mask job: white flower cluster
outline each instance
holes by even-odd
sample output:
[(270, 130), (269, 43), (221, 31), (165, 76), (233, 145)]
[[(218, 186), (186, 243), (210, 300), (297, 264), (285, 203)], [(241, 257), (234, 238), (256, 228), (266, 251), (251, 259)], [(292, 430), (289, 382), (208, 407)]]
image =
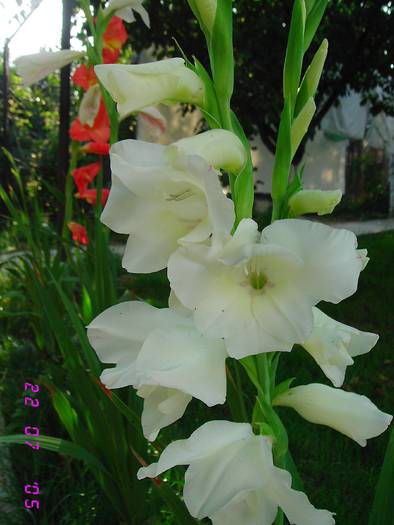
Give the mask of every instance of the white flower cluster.
[[(217, 129), (165, 146), (132, 140), (116, 143), (111, 150), (112, 186), (101, 220), (114, 231), (129, 235), (122, 265), (130, 272), (148, 273), (167, 268), (172, 291), (168, 308), (160, 309), (138, 301), (124, 302), (110, 308), (97, 317), (88, 328), (89, 339), (102, 362), (116, 365), (103, 371), (101, 380), (109, 389), (132, 385), (144, 400), (142, 423), (144, 435), (154, 441), (162, 428), (181, 418), (193, 396), (209, 406), (224, 403), (226, 398), (226, 358), (238, 359), (267, 352), (291, 351), (295, 344), (301, 344), (312, 356), (336, 388), (342, 385), (346, 367), (353, 363), (353, 357), (368, 352), (376, 343), (377, 335), (362, 332), (332, 320), (315, 307), (321, 301), (337, 303), (356, 292), (360, 273), (367, 263), (366, 251), (358, 250), (356, 236), (351, 232), (300, 219), (278, 220), (260, 232), (254, 220), (244, 218), (231, 236), (235, 218), (232, 203), (225, 195), (220, 184), (221, 169), (239, 173), (247, 160), (243, 145), (234, 133)], [(327, 525), (335, 523), (330, 511), (316, 509), (304, 494), (291, 489), (291, 475), (273, 464), (271, 437), (254, 435), (250, 424), (212, 421), (197, 429), (188, 439), (174, 442), (165, 449), (158, 462), (139, 471), (139, 478), (155, 477), (175, 465), (189, 465), (185, 479), (184, 498), (191, 515), (197, 518), (209, 517), (215, 525), (272, 525), (279, 506), (292, 524), (303, 525)], [(200, 80), (179, 58), (154, 64), (131, 66), (98, 66), (95, 71), (119, 105), (122, 114), (161, 102), (185, 101), (203, 104), (204, 94)], [(309, 421), (330, 426), (364, 446), (367, 439), (378, 435), (386, 429), (392, 419), (363, 396), (319, 384), (312, 384), (288, 389), (274, 399), (273, 404), (292, 407)]]

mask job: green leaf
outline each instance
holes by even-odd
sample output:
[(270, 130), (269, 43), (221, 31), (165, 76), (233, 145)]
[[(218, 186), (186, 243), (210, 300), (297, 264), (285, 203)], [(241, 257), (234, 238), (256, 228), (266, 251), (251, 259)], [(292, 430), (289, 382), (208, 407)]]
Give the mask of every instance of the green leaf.
[(44, 435), (38, 437), (28, 436), (21, 434), (16, 435), (0, 436), (0, 444), (25, 444), (26, 440), (32, 443), (39, 443), (39, 446), (47, 450), (72, 457), (76, 459), (84, 461), (89, 467), (99, 470), (108, 475), (110, 475), (99, 460), (84, 448), (76, 444), (66, 440)]
[(393, 495), (394, 479), (394, 428), (393, 426), (391, 433), (384, 460), (376, 487), (372, 508), (369, 518), (368, 525), (393, 525), (394, 513), (394, 499)]
[(274, 389), (272, 397), (274, 399), (278, 396), (288, 391), (291, 385), (295, 379), (295, 377), (291, 377), (293, 378), (289, 378), (277, 385)]
[(304, 0), (295, 0), (292, 15), (284, 67), (283, 78), (283, 85), (284, 99), (290, 101), (291, 114), (293, 114), (298, 90), (301, 77), (304, 49), (304, 37), (306, 13)]
[(285, 195), (288, 182), (290, 166), (291, 164), (291, 112), (289, 100), (286, 100), (284, 108), (282, 112), (279, 129), (276, 147), (275, 158), (272, 181), (272, 196), (274, 200), (280, 201), (283, 197)]
[(156, 490), (165, 502), (175, 515), (177, 525), (198, 525), (195, 519), (191, 517), (185, 505), (178, 495), (175, 494), (174, 490), (170, 487), (164, 482), (159, 483), (161, 484), (153, 484)]
[(309, 128), (309, 126), (316, 111), (316, 105), (312, 96), (307, 102), (301, 111), (298, 115), (293, 122), (291, 129), (291, 158), (293, 158), (297, 151), (300, 145), (302, 140), (306, 134)]
[[(217, 5), (215, 21), (210, 42), (208, 42), (209, 46), (212, 73), (214, 85), (218, 100), (218, 103), (222, 110), (222, 118), (226, 113), (230, 111), (230, 102), (234, 87), (234, 65), (233, 42), (233, 23), (232, 0), (217, 0)], [(228, 129), (227, 123), (222, 122), (223, 126)]]
[(297, 97), (295, 112), (295, 116), (297, 116), (310, 98), (315, 96), (321, 76), (328, 51), (328, 40), (324, 39), (318, 50), (315, 54), (313, 59), (305, 74), (300, 87)]
[(307, 17), (305, 26), (304, 49), (305, 54), (311, 43), (323, 17), (325, 11), (327, 7), (328, 0), (316, 0), (313, 7)]

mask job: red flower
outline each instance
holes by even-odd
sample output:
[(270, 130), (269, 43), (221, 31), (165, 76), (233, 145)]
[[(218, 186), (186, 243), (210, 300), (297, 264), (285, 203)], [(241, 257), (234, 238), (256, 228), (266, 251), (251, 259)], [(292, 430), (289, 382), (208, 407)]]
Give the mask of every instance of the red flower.
[(78, 117), (73, 121), (70, 130), (70, 136), (73, 140), (81, 142), (90, 141), (102, 143), (108, 143), (110, 136), (110, 124), (108, 115), (103, 101), (101, 99), (100, 107), (92, 127), (87, 124), (82, 124)]
[(86, 64), (82, 64), (77, 67), (72, 77), (72, 81), (77, 85), (81, 87), (86, 91), (91, 87), (97, 83), (97, 78), (95, 74), (93, 65), (87, 66)]
[(108, 155), (110, 150), (110, 146), (108, 143), (90, 142), (81, 147), (81, 151), (92, 154), (101, 155)]
[(88, 245), (89, 241), (87, 231), (85, 227), (75, 222), (68, 222), (68, 227), (72, 234), (72, 238), (74, 241), (79, 243), (83, 245)]
[[(97, 204), (97, 190), (95, 189), (84, 189), (84, 190), (76, 194), (77, 198), (82, 199), (89, 203), (89, 204), (93, 205)], [(105, 205), (106, 202), (109, 194), (109, 189), (105, 188), (103, 188), (101, 194), (101, 205)]]
[(88, 184), (92, 183), (100, 170), (100, 162), (96, 162), (81, 167), (73, 170), (72, 174), (75, 183), (80, 194), (84, 192), (87, 188)]
[(116, 49), (104, 48), (102, 53), (103, 61), (104, 64), (113, 64), (117, 62), (121, 51), (120, 49)]
[(104, 49), (116, 50), (120, 51), (122, 47), (127, 40), (128, 39), (128, 35), (123, 22), (119, 17), (113, 16), (110, 21), (103, 35)]

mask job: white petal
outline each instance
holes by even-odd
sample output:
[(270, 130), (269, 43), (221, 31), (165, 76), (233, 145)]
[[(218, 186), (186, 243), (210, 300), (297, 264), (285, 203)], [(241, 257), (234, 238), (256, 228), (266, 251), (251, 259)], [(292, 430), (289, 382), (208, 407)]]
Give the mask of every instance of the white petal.
[[(156, 212), (139, 215), (140, 225), (136, 225), (135, 233), (130, 235), (127, 242), (126, 248), (122, 262), (123, 267), (129, 272), (134, 273), (149, 273), (161, 270), (167, 266), (169, 257), (178, 247), (177, 240), (185, 235), (187, 231), (187, 227), (183, 224), (177, 221), (172, 214), (164, 212)], [(143, 228), (143, 218), (146, 217), (145, 228)]]
[(237, 173), (244, 167), (246, 160), (246, 154), (244, 146), (238, 137), (232, 132), (222, 129), (215, 129), (206, 131), (194, 136), (182, 139), (174, 143), (172, 146), (184, 154), (191, 154), (201, 156), (210, 165), (217, 169), (221, 169), (233, 173)]
[(78, 116), (82, 124), (87, 124), (92, 127), (93, 126), (100, 107), (101, 99), (101, 91), (100, 87), (97, 83), (96, 85), (90, 87), (83, 96), (80, 104)]
[[(104, 385), (107, 379), (112, 389), (127, 385), (134, 384), (135, 379), (134, 374), (135, 370), (134, 365), (135, 361), (144, 341), (155, 328), (165, 328), (177, 318), (176, 314), (168, 309), (158, 309), (148, 304), (136, 301), (119, 303), (106, 310), (93, 320), (87, 328), (87, 335), (92, 346), (103, 363), (115, 363), (117, 367), (106, 370), (103, 374)], [(130, 375), (129, 383), (125, 382), (129, 373)]]
[(270, 494), (271, 498), (276, 501), (285, 514), (290, 524), (299, 525), (334, 525), (335, 521), (332, 513), (326, 510), (315, 508), (310, 502), (307, 496), (302, 492), (291, 489), (291, 476), (287, 471), (274, 467), (274, 472), (275, 476), (272, 483), (268, 485), (266, 492)]
[(314, 318), (314, 327), (310, 336), (302, 345), (316, 361), (326, 375), (336, 387), (340, 387), (343, 383), (347, 366), (352, 365), (353, 361), (352, 357), (366, 353), (371, 350), (378, 340), (378, 335), (366, 332), (361, 332), (354, 328), (338, 322), (326, 315), (317, 308), (313, 308)]
[(259, 441), (252, 437), (231, 444), (218, 451), (213, 455), (198, 461), (192, 462), (185, 475), (184, 500), (191, 515), (199, 519), (212, 515), (225, 506), (241, 493), (255, 490), (264, 484), (263, 473), (255, 466), (258, 459)]
[(379, 410), (367, 397), (319, 384), (310, 384), (292, 388), (284, 394), (274, 400), (274, 404), (293, 408), (303, 417), (311, 422), (329, 426), (353, 439), (362, 446), (366, 446), (366, 440), (379, 435), (385, 431), (392, 420), (392, 416)]
[(234, 498), (230, 503), (210, 516), (212, 520), (212, 525), (270, 525), (274, 522), (277, 512), (278, 507), (276, 503), (266, 498), (262, 490), (258, 490), (245, 493), (241, 493), (238, 497)]
[(266, 480), (263, 490), (264, 496), (269, 500), (276, 503), (284, 512), (290, 523), (296, 525), (333, 525), (335, 522), (332, 515), (329, 511), (317, 509), (312, 505), (307, 497), (304, 493), (291, 489), (291, 476), (286, 470), (280, 469), (274, 466), (272, 452), (272, 444), (267, 438), (260, 436), (257, 439), (259, 440), (260, 450), (259, 458), (261, 463), (261, 471), (264, 473)]
[(253, 435), (252, 428), (248, 423), (234, 423), (226, 421), (210, 421), (199, 428), (187, 439), (176, 441), (167, 446), (161, 455), (158, 462), (154, 463), (147, 467), (142, 468), (137, 472), (138, 479), (142, 479), (146, 477), (156, 477), (167, 470), (177, 465), (185, 465), (212, 455), (229, 445), (243, 439), (249, 438)]
[(191, 396), (180, 391), (159, 386), (151, 388), (138, 390), (137, 394), (144, 398), (144, 406), (141, 418), (141, 422), (144, 435), (149, 441), (154, 441), (162, 428), (168, 426), (182, 417), (188, 405), (192, 398)]
[(43, 51), (39, 53), (21, 56), (16, 59), (14, 63), (18, 74), (22, 77), (23, 83), (26, 87), (39, 81), (55, 71), (67, 65), (76, 59), (84, 55), (84, 53), (67, 49), (55, 52)]
[(197, 332), (190, 318), (183, 318), (185, 324), (169, 327), (165, 330), (155, 330), (148, 337), (144, 343), (136, 363), (137, 370), (143, 378), (143, 382), (155, 384), (179, 390), (199, 399), (209, 406), (224, 403), (226, 395), (226, 383), (225, 360), (227, 356), (223, 341), (209, 341)]
[(162, 103), (170, 104), (178, 102), (188, 102), (203, 105), (204, 86), (200, 78), (192, 71), (186, 67), (182, 58), (174, 58), (145, 64), (131, 65), (114, 64), (110, 65), (95, 65), (95, 71), (99, 79), (117, 104), (118, 111), (122, 119), (135, 111), (139, 111), (148, 106), (152, 106)]
[(276, 221), (262, 231), (262, 243), (268, 243), (279, 244), (287, 248), (299, 256), (304, 261), (305, 265), (303, 272), (298, 276), (298, 283), (305, 291), (313, 296), (317, 302), (321, 300), (337, 303), (353, 294), (357, 289), (359, 275), (362, 269), (362, 263), (357, 253), (357, 238), (351, 231), (340, 229), (335, 229), (317, 222), (293, 219)]
[(229, 236), (228, 240), (223, 246), (218, 256), (219, 260), (227, 264), (236, 264), (250, 257), (252, 251), (254, 246), (258, 240), (259, 236), (258, 227), (257, 223), (251, 219), (243, 219), (238, 226), (233, 236)]

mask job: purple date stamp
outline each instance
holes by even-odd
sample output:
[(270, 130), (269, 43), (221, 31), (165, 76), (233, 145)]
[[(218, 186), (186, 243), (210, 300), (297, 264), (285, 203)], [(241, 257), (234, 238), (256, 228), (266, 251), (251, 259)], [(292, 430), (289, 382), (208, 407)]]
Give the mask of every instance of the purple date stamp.
[[(24, 493), (25, 497), (24, 502), (24, 508), (31, 510), (36, 510), (40, 509), (40, 486), (38, 481), (32, 481), (31, 483), (24, 486)], [(32, 414), (31, 411), (38, 409), (40, 406), (40, 400), (36, 396), (40, 391), (39, 385), (25, 382), (24, 385), (24, 396), (23, 401), (24, 405), (29, 412), (29, 418)], [(31, 437), (35, 438), (40, 436), (40, 427), (30, 424), (24, 427), (24, 435), (27, 437)], [(25, 444), (30, 447), (34, 452), (40, 449), (39, 443), (34, 440), (26, 440)]]

